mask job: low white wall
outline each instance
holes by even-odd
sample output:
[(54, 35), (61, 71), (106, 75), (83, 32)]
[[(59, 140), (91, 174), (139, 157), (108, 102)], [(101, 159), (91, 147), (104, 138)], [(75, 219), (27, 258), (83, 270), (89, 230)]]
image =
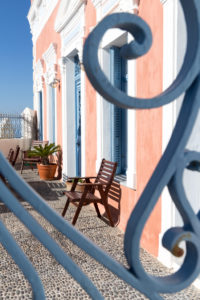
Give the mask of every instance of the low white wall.
[(14, 151), (15, 149), (18, 144), (20, 148), (20, 152), (17, 161), (20, 162), (21, 160), (22, 155), (22, 151), (27, 150), (30, 148), (31, 143), (32, 139), (16, 138), (12, 138), (14, 139), (0, 139), (0, 150), (7, 158), (8, 153), (10, 148), (13, 148)]

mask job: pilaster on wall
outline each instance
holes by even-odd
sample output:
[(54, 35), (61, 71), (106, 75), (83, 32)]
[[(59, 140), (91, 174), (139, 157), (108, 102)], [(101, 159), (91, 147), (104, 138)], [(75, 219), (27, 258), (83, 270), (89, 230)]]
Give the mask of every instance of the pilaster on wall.
[(40, 61), (39, 59), (34, 67), (34, 83), (33, 87), (34, 99), (34, 104), (33, 106), (37, 113), (38, 115), (39, 109), (39, 92), (41, 92), (43, 93), (44, 82), (43, 65), (44, 63), (42, 58)]
[(38, 60), (34, 68), (34, 91), (36, 91), (37, 92), (42, 90), (43, 86), (43, 60), (41, 59), (39, 60)]
[(75, 110), (75, 81), (73, 80), (75, 71), (74, 64), (73, 60), (69, 58), (65, 57), (60, 59), (62, 83), (63, 81), (66, 84), (62, 84), (62, 117), (63, 123), (62, 127), (63, 145), (63, 153), (66, 153), (63, 156), (63, 175), (71, 176), (76, 176), (76, 162), (75, 139), (75, 130), (72, 130), (74, 122)]
[[(163, 71), (163, 90), (165, 90), (175, 79), (181, 67), (184, 58), (187, 40), (185, 24), (183, 12), (180, 4), (178, 1), (160, 0), (163, 5), (164, 19), (164, 48)], [(179, 269), (182, 263), (181, 259), (178, 259), (171, 255), (168, 251), (163, 248), (161, 241), (164, 233), (170, 228), (174, 226), (182, 226), (182, 220), (166, 188), (164, 189), (162, 196), (162, 224), (160, 236), (159, 257), (158, 257), (161, 262), (169, 267), (173, 267), (175, 270)], [(175, 125), (182, 100), (182, 97), (181, 97), (163, 107), (163, 152), (170, 138)], [(196, 213), (199, 211), (199, 174), (196, 172), (190, 172), (185, 169), (183, 179), (183, 185), (186, 186), (186, 194), (190, 200), (190, 204)], [(199, 133), (200, 115), (198, 115), (196, 122), (189, 140), (185, 148), (195, 151), (199, 151)], [(194, 283), (199, 289), (200, 283), (200, 279), (197, 279)]]
[[(80, 62), (82, 64), (82, 56), (84, 39), (85, 29), (85, 8), (86, 0), (78, 0), (72, 1), (66, 0), (62, 0), (59, 8), (57, 17), (54, 26), (55, 30), (60, 33), (61, 39), (61, 60), (60, 60), (62, 84), (62, 103), (63, 137), (63, 150), (65, 153), (69, 152), (70, 139), (71, 132), (66, 130), (66, 124), (70, 123), (70, 118), (74, 115), (71, 111), (71, 117), (69, 114), (69, 109), (67, 109), (67, 106), (74, 96), (74, 88), (72, 83), (73, 73), (73, 66), (74, 68), (73, 60), (74, 56), (78, 54)], [(85, 104), (85, 74), (81, 68), (81, 122), (82, 133), (81, 170), (83, 176), (85, 173)], [(66, 155), (63, 159), (63, 172), (66, 173), (71, 176), (75, 176), (75, 171), (73, 168), (72, 164), (75, 165), (75, 158), (70, 160), (69, 155)], [(74, 150), (70, 149), (73, 154)], [(76, 138), (72, 137), (73, 141)]]
[[(61, 96), (62, 104), (62, 120), (64, 121), (63, 123), (67, 124), (68, 120), (67, 119), (67, 113), (66, 115), (67, 107), (66, 96), (67, 92), (66, 88), (66, 84), (63, 84), (67, 82), (66, 70), (67, 62), (68, 59), (64, 57), (62, 57), (61, 59), (60, 57), (59, 63), (62, 81), (63, 83), (61, 87), (62, 87), (61, 94), (62, 92), (62, 98)], [(67, 126), (63, 126), (62, 124), (62, 135), (63, 139), (62, 146), (63, 153), (65, 153), (65, 155), (63, 157), (63, 173), (65, 176), (63, 177), (67, 178), (67, 172), (68, 168), (67, 159), (67, 139), (68, 141), (67, 134)]]
[[(177, 1), (160, 0), (163, 5), (163, 90), (165, 90), (172, 82), (175, 78), (177, 73), (177, 67), (176, 63), (177, 57)], [(168, 191), (166, 187), (162, 194), (162, 213), (161, 211), (162, 218), (161, 231), (159, 239), (159, 260), (169, 267), (172, 267), (172, 257), (170, 253), (162, 245), (162, 239), (163, 235), (170, 227), (174, 226), (174, 211), (175, 209)], [(162, 151), (164, 152), (172, 133), (176, 120), (176, 104), (174, 100), (173, 102), (168, 104), (163, 107), (163, 128)]]

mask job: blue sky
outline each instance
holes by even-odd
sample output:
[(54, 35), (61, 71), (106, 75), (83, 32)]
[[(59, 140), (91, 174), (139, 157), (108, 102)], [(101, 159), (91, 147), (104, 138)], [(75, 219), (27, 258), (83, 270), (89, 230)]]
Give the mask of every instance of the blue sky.
[(32, 38), (28, 21), (27, 16), (30, 6), (30, 0), (7, 0), (5, 1), (1, 1), (0, 18), (0, 39), (1, 37), (0, 49), (0, 112), (17, 112), (21, 113), (25, 107), (33, 108), (33, 82), (32, 75), (33, 77), (32, 64)]

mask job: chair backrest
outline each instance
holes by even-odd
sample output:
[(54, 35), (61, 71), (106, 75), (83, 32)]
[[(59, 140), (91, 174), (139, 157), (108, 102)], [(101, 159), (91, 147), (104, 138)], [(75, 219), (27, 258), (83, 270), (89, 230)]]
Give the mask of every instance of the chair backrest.
[(19, 154), (20, 148), (18, 144), (16, 147), (16, 149), (13, 155), (12, 166), (15, 166), (15, 164), (17, 160)]
[(119, 182), (115, 180), (113, 180), (110, 187), (108, 194), (108, 197), (118, 203), (120, 202), (121, 198), (121, 189), (120, 182)]
[(12, 164), (14, 154), (14, 150), (11, 148), (10, 148), (8, 153), (7, 160)]
[(106, 184), (107, 185), (104, 191), (107, 194), (113, 181), (116, 172), (117, 166), (117, 162), (113, 162), (102, 159), (101, 165), (98, 172), (95, 182), (100, 182), (98, 183)]

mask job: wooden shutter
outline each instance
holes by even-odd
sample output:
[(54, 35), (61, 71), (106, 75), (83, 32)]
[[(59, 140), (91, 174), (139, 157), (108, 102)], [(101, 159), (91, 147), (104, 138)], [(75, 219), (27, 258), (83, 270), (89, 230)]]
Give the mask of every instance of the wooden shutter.
[[(114, 105), (111, 105), (111, 157), (112, 161), (117, 162), (118, 164), (117, 170), (116, 174), (121, 174), (126, 172), (127, 150), (127, 127), (126, 129), (127, 117), (126, 119), (127, 114), (126, 110), (120, 108)], [(121, 90), (126, 90), (126, 61), (121, 58), (120, 53), (120, 48), (116, 47), (112, 47), (110, 50), (110, 79), (112, 84), (116, 87)]]
[(74, 58), (75, 68), (75, 79), (74, 77), (75, 83), (75, 126), (76, 152), (76, 176), (81, 176), (81, 86), (80, 67), (79, 58), (77, 54)]

